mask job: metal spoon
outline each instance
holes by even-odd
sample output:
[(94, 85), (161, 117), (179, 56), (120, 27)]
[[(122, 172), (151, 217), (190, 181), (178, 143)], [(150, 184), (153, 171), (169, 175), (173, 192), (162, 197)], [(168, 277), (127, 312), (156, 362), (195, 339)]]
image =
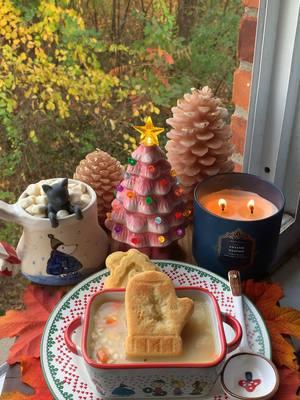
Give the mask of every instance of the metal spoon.
[(230, 270), (228, 274), (229, 283), (233, 297), (234, 306), (235, 314), (236, 319), (238, 320), (242, 328), (243, 336), (242, 334), (242, 339), (239, 346), (234, 352), (251, 351), (248, 341), (247, 337), (247, 333), (244, 315), (243, 299), (242, 294), (242, 285), (239, 271), (235, 270)]

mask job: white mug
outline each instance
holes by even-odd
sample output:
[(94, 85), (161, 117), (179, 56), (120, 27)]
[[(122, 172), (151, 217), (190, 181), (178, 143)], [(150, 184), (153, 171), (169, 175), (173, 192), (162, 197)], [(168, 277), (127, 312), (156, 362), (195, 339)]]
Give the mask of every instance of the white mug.
[[(96, 193), (89, 185), (69, 178), (69, 183), (80, 183), (84, 184), (91, 199), (89, 204), (82, 211), (83, 218), (79, 220), (74, 213), (59, 220), (58, 228), (52, 228), (49, 218), (36, 217), (29, 214), (17, 203), (10, 205), (0, 200), (0, 218), (6, 221), (15, 222), (23, 227), (23, 232), (17, 247), (17, 254), (21, 261), (21, 271), (25, 277), (36, 283), (50, 285), (67, 285), (76, 283), (88, 275), (99, 270), (103, 264), (108, 252), (108, 241), (107, 236), (103, 229), (98, 225)], [(26, 191), (21, 194), (19, 200), (27, 196)], [(50, 178), (49, 183), (54, 180)]]

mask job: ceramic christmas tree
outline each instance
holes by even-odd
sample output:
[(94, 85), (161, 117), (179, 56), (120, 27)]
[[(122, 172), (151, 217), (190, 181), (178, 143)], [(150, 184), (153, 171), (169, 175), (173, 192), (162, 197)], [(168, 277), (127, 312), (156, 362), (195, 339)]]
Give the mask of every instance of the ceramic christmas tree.
[(168, 246), (172, 242), (184, 236), (184, 229), (185, 217), (190, 215), (190, 211), (185, 209), (183, 198), (183, 191), (178, 185), (175, 171), (171, 167), (159, 145), (157, 136), (165, 129), (154, 126), (150, 117), (148, 117), (144, 126), (133, 127), (141, 134), (140, 144), (129, 159), (124, 180), (116, 187), (116, 197), (112, 203), (112, 212), (108, 214), (105, 224), (112, 232), (112, 238), (135, 248), (162, 247)]

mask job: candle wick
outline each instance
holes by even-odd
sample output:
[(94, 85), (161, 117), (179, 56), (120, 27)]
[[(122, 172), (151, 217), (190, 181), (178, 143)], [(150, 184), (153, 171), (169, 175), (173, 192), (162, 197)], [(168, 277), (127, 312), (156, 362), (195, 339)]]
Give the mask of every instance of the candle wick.
[(252, 216), (254, 213), (254, 201), (252, 200), (251, 199), (248, 203), (248, 207)]
[(226, 206), (227, 204), (225, 200), (223, 199), (219, 199), (218, 204), (221, 210), (221, 212), (225, 212)]

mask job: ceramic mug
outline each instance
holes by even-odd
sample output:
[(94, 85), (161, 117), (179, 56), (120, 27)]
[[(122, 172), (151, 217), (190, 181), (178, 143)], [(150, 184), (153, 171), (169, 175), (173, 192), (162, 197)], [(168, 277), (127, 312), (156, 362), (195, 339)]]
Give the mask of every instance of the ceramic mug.
[[(91, 201), (82, 211), (83, 218), (79, 220), (72, 214), (60, 219), (58, 228), (52, 228), (49, 219), (30, 215), (17, 203), (10, 205), (0, 200), (0, 218), (6, 221), (15, 222), (23, 227), (23, 232), (17, 247), (17, 254), (21, 261), (21, 271), (24, 276), (35, 283), (50, 285), (67, 285), (77, 283), (88, 275), (97, 271), (102, 266), (107, 255), (108, 247), (107, 235), (98, 223), (96, 193), (89, 185), (69, 178), (69, 183), (80, 183), (85, 185)], [(19, 200), (27, 196), (26, 190), (20, 196)], [(53, 179), (42, 182), (51, 184)]]

